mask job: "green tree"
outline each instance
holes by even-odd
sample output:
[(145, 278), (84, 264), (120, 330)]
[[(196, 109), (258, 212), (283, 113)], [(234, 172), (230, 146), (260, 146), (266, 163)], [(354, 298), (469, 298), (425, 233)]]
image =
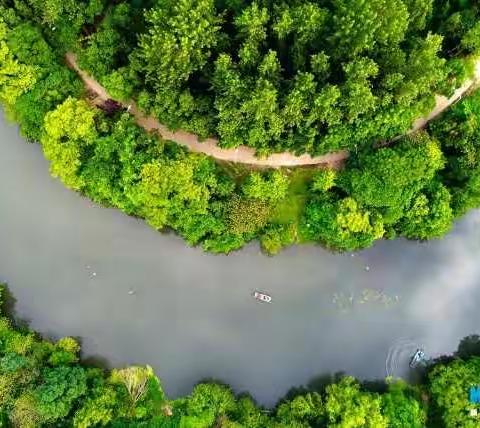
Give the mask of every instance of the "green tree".
[(284, 224), (272, 223), (267, 225), (267, 226), (260, 236), (260, 240), (262, 248), (268, 255), (275, 255), (283, 248), (293, 244), (297, 241), (297, 229), (295, 224)]
[(15, 8), (19, 14), (26, 17), (45, 27), (55, 44), (62, 50), (73, 46), (76, 42), (78, 34), (85, 23), (93, 23), (94, 18), (102, 12), (104, 5), (104, 0), (15, 0)]
[(356, 200), (350, 197), (339, 200), (333, 200), (328, 196), (314, 199), (307, 204), (304, 217), (302, 220), (302, 229), (301, 234), (308, 240), (319, 241), (330, 248), (348, 251), (368, 247), (376, 240), (382, 238), (385, 232), (383, 219), (379, 214), (363, 209)]
[(448, 190), (444, 185), (434, 182), (426, 189), (414, 198), (410, 207), (406, 212), (405, 216), (399, 226), (400, 233), (410, 239), (428, 239), (441, 237), (451, 230), (453, 223), (453, 212), (451, 206), (451, 196)]
[(268, 416), (262, 410), (257, 407), (252, 399), (248, 396), (241, 396), (237, 401), (235, 411), (235, 415), (234, 419), (242, 426), (253, 428), (262, 428), (267, 426), (268, 420)]
[(263, 175), (257, 172), (251, 173), (243, 184), (242, 188), (244, 195), (249, 198), (265, 200), (274, 202), (285, 198), (288, 189), (289, 181), (287, 176), (279, 170), (275, 170)]
[(415, 390), (411, 387), (401, 380), (390, 380), (388, 384), (388, 392), (382, 396), (382, 413), (388, 420), (388, 427), (395, 428), (403, 428), (407, 427), (416, 428), (423, 428), (426, 423), (426, 414), (425, 410), (421, 405), (415, 395)]
[(240, 59), (240, 64), (245, 67), (254, 66), (258, 65), (263, 56), (262, 51), (267, 38), (267, 24), (270, 18), (267, 8), (261, 8), (255, 0), (249, 7), (245, 8), (239, 16), (235, 20), (235, 24), (237, 28), (238, 34), (242, 42), (238, 55)]
[(78, 399), (86, 394), (87, 390), (86, 375), (84, 369), (78, 366), (74, 367), (60, 366), (53, 368), (44, 368), (42, 374), (42, 383), (35, 389), (34, 394), (36, 402), (36, 408), (42, 420), (47, 423), (53, 423), (64, 418), (71, 412), (74, 405)]
[[(391, 224), (402, 218), (413, 199), (435, 176), (444, 165), (444, 159), (438, 143), (430, 139), (425, 133), (406, 138), (402, 143), (390, 148), (385, 148), (366, 153), (359, 156), (359, 167), (348, 170), (340, 181), (342, 187), (363, 206), (373, 208), (382, 214), (386, 223)], [(406, 175), (405, 171), (410, 171)]]
[(40, 424), (42, 420), (36, 408), (37, 404), (32, 394), (27, 392), (16, 399), (10, 417), (11, 422), (16, 426), (28, 428), (34, 428)]
[(145, 397), (148, 392), (149, 380), (155, 377), (153, 370), (150, 366), (140, 367), (142, 366), (131, 366), (123, 369), (114, 369), (111, 374), (110, 381), (114, 384), (120, 384), (124, 386), (127, 391), (132, 404), (134, 406)]
[(398, 0), (372, 0), (368, 1), (346, 0), (332, 0), (334, 10), (332, 20), (334, 31), (330, 42), (336, 47), (336, 56), (352, 57), (373, 50), (376, 44), (385, 46), (398, 44), (404, 39), (408, 24), (408, 10), (404, 3)]
[(192, 73), (201, 69), (207, 62), (212, 50), (216, 45), (219, 19), (216, 15), (213, 0), (168, 0), (159, 2), (146, 14), (147, 25), (148, 31), (140, 37), (139, 49), (136, 53), (141, 61), (141, 70), (145, 75), (148, 81), (157, 89), (164, 87), (175, 89), (184, 84)]
[[(293, 61), (294, 67), (297, 70), (304, 67), (308, 58), (310, 52), (312, 52), (315, 45), (321, 41), (326, 29), (326, 24), (329, 14), (327, 10), (312, 2), (306, 1), (290, 7), (285, 4), (281, 5), (278, 9), (276, 18), (272, 28), (274, 32), (280, 40), (289, 45)], [(320, 68), (324, 70), (326, 65)], [(327, 58), (323, 57), (324, 61)], [(317, 56), (317, 59), (321, 58)]]
[(305, 427), (318, 426), (323, 420), (325, 410), (323, 406), (321, 396), (317, 393), (306, 393), (308, 394), (298, 396), (293, 399), (280, 404), (277, 408), (276, 417), (283, 425), (291, 427)]
[(335, 185), (335, 181), (337, 174), (335, 170), (331, 169), (325, 169), (327, 170), (322, 170), (316, 173), (312, 181), (312, 190), (320, 192), (325, 192), (331, 189)]
[[(193, 421), (197, 420), (198, 425), (189, 425), (194, 426), (205, 427), (214, 425), (216, 421), (221, 426), (226, 417), (235, 411), (236, 405), (234, 396), (228, 387), (214, 383), (201, 383), (194, 387), (192, 393), (188, 399), (186, 408), (187, 414), (187, 420)], [(184, 426), (190, 426), (186, 424)]]
[(429, 374), (429, 390), (432, 396), (433, 403), (440, 413), (439, 415), (446, 427), (459, 427), (472, 428), (478, 426), (477, 421), (470, 416), (468, 410), (470, 406), (469, 397), (469, 389), (478, 385), (478, 379), (480, 375), (480, 358), (473, 358), (467, 361), (456, 360), (449, 364), (440, 364), (435, 366)]
[(424, 29), (433, 12), (433, 8), (434, 0), (403, 0), (405, 5), (406, 5), (409, 13), (409, 26), (411, 30), (416, 31), (420, 31)]
[(78, 354), (80, 350), (80, 346), (73, 338), (69, 337), (65, 337), (56, 342), (54, 346), (51, 354), (49, 358), (49, 363), (53, 366), (66, 365), (74, 363), (78, 361)]
[(50, 170), (52, 175), (61, 179), (66, 186), (75, 190), (81, 189), (85, 183), (78, 174), (79, 169), (82, 163), (81, 157), (84, 149), (93, 143), (98, 136), (95, 125), (95, 111), (89, 107), (85, 101), (75, 99), (70, 97), (54, 110), (45, 115), (44, 132), (41, 138), (41, 142), (45, 156), (50, 162)]
[(49, 70), (48, 74), (36, 82), (32, 88), (17, 98), (12, 109), (12, 115), (15, 120), (19, 122), (21, 133), (28, 139), (32, 141), (39, 141), (43, 131), (43, 125), (45, 116), (49, 111), (53, 110), (69, 96), (75, 97), (80, 95), (81, 89), (81, 84), (70, 70), (63, 67), (52, 66)]
[(328, 427), (349, 428), (359, 427), (372, 428), (380, 428), (388, 426), (388, 419), (381, 414), (381, 399), (378, 395), (366, 392), (362, 392), (357, 382), (351, 377), (344, 377), (339, 383), (327, 386), (327, 394), (325, 403), (325, 407)]

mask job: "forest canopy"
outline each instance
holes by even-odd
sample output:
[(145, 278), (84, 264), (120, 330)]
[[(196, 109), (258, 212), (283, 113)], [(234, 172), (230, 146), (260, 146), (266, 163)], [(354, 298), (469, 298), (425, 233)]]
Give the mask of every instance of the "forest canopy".
[(95, 32), (83, 38), (77, 48), (81, 65), (120, 96), (136, 98), (145, 111), (154, 115), (170, 127), (190, 130), (202, 136), (217, 135), (223, 147), (249, 146), (264, 154), (276, 151), (307, 152), (318, 154), (345, 148), (363, 147), (372, 141), (388, 140), (407, 131), (414, 120), (432, 109), (435, 93), (448, 93), (471, 72), (468, 59), (477, 54), (480, 44), (479, 9), (474, 1), (392, 0), (316, 0), (255, 1), (229, 0), (163, 0), (146, 2), (146, 12), (142, 15), (133, 3), (123, 2), (111, 8)]
[[(0, 100), (8, 117), (19, 124), (22, 135), (41, 144), (52, 174), (68, 187), (105, 206), (112, 206), (145, 219), (155, 230), (175, 229), (188, 243), (212, 252), (229, 253), (257, 237), (266, 253), (273, 254), (294, 243), (317, 243), (334, 250), (350, 251), (367, 247), (379, 239), (401, 236), (421, 240), (441, 237), (450, 230), (455, 219), (480, 205), (480, 157), (477, 143), (480, 131), (480, 94), (472, 93), (422, 130), (406, 135), (414, 120), (432, 109), (435, 93), (449, 95), (472, 75), (474, 62), (480, 53), (480, 6), (475, 1), (391, 0), (288, 0), (282, 1), (205, 0), (119, 1), (93, 0), (72, 1), (0, 0)], [(218, 162), (202, 154), (196, 154), (139, 127), (119, 102), (133, 99), (145, 114), (153, 115), (170, 128), (193, 131), (202, 137), (217, 136), (222, 147), (252, 146), (260, 155), (279, 151), (318, 154), (342, 148), (350, 150), (349, 161), (338, 169), (305, 168), (255, 169), (237, 164)], [(79, 77), (65, 65), (65, 52), (74, 52), (81, 67), (103, 84), (117, 101), (97, 99), (85, 89)]]

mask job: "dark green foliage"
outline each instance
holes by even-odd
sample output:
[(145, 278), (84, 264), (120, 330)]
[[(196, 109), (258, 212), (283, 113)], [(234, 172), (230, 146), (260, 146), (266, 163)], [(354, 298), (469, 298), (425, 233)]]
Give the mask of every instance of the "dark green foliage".
[(287, 401), (280, 404), (277, 409), (276, 416), (279, 421), (287, 426), (295, 426), (302, 427), (319, 426), (319, 423), (324, 420), (324, 416), (325, 410), (323, 406), (322, 399), (318, 393), (315, 392), (297, 396), (290, 401)]
[(8, 6), (14, 5), (16, 12), (22, 17), (44, 26), (49, 38), (57, 48), (61, 51), (75, 45), (80, 31), (93, 23), (96, 16), (101, 13), (104, 7), (104, 0), (19, 0), (11, 1), (7, 0), (4, 2)]
[(87, 389), (85, 371), (79, 367), (64, 367), (46, 368), (42, 371), (40, 386), (34, 390), (34, 394), (37, 410), (41, 418), (46, 422), (52, 423), (67, 416), (72, 406), (73, 402), (77, 400), (86, 393)]
[(439, 364), (433, 368), (429, 374), (429, 388), (434, 408), (442, 420), (446, 427), (459, 427), (472, 428), (478, 426), (478, 422), (469, 415), (469, 410), (471, 407), (469, 400), (469, 392), (470, 388), (478, 385), (478, 379), (480, 375), (480, 358), (474, 357), (466, 362), (458, 359), (448, 364)]
[(441, 118), (430, 125), (430, 132), (440, 141), (447, 160), (447, 167), (443, 175), (444, 182), (453, 192), (453, 201), (452, 205), (455, 215), (462, 215), (470, 209), (480, 206), (480, 188), (479, 184), (480, 168), (480, 91), (471, 96), (455, 106)]
[(32, 141), (39, 141), (41, 134), (41, 127), (38, 125), (42, 123), (47, 112), (54, 109), (57, 105), (63, 102), (69, 95), (78, 96), (82, 90), (82, 85), (75, 76), (74, 73), (63, 67), (51, 67), (49, 73), (35, 84), (31, 90), (17, 98), (14, 108), (14, 118), (19, 123), (22, 134), (28, 139)]
[[(80, 94), (82, 86), (73, 73), (57, 63), (57, 57), (50, 46), (45, 40), (39, 28), (27, 22), (19, 24), (14, 19), (11, 27), (5, 27), (5, 46), (9, 51), (12, 58), (2, 64), (6, 68), (6, 72), (13, 84), (5, 86), (3, 95), (6, 103), (10, 102), (8, 114), (19, 123), (21, 131), (26, 138), (38, 141), (41, 135), (41, 124), (46, 113), (54, 108), (71, 94), (76, 95)], [(32, 73), (35, 77), (33, 81), (29, 82), (28, 90), (17, 90), (25, 85), (28, 74)], [(22, 81), (15, 84), (13, 77), (15, 73)]]
[(36, 65), (47, 68), (56, 60), (56, 57), (47, 43), (44, 39), (39, 28), (28, 23), (22, 23), (9, 32), (8, 36), (7, 43), (12, 52), (20, 62), (27, 63), (31, 65)]
[(430, 140), (427, 134), (418, 134), (405, 140), (391, 148), (385, 148), (362, 154), (358, 157), (356, 165), (347, 171), (339, 181), (339, 185), (349, 194), (353, 196), (362, 206), (376, 209), (385, 219), (386, 223), (391, 224), (397, 221), (404, 215), (411, 204), (412, 200), (424, 186), (431, 182), (438, 170), (442, 168), (444, 164), (442, 153), (437, 143)]
[(398, 226), (398, 233), (410, 239), (428, 239), (441, 237), (451, 230), (453, 219), (453, 214), (451, 206), (451, 194), (443, 184), (434, 182), (414, 197), (406, 213)]
[(384, 229), (382, 217), (378, 214), (361, 208), (357, 202), (351, 197), (339, 200), (334, 200), (330, 197), (319, 197), (309, 202), (306, 207), (304, 221), (302, 227), (302, 234), (305, 240), (319, 241), (331, 249), (337, 249), (347, 251), (368, 247), (377, 239), (383, 238), (384, 233)]
[(403, 428), (407, 427), (414, 428), (424, 428), (426, 421), (426, 412), (422, 405), (418, 395), (418, 391), (401, 380), (389, 381), (388, 390), (382, 397), (382, 410), (389, 421), (388, 426), (392, 428)]
[(83, 49), (79, 50), (78, 61), (79, 65), (85, 70), (91, 74), (102, 80), (108, 75), (115, 71), (127, 65), (128, 56), (131, 50), (130, 46), (136, 37), (132, 32), (137, 26), (143, 26), (143, 16), (137, 8), (125, 2), (109, 6), (105, 16), (94, 32), (84, 37), (81, 41)]
[(432, 107), (434, 91), (449, 90), (467, 76), (462, 58), (479, 50), (478, 6), (472, 2), (438, 2), (431, 0), (328, 0), (320, 2), (305, 0), (279, 2), (230, 0), (198, 0), (133, 2), (110, 5), (102, 10), (103, 18), (92, 25), (95, 13), (102, 9), (100, 0), (89, 0), (83, 14), (68, 2), (60, 7), (55, 0), (50, 0), (54, 5), (44, 19), (50, 23), (68, 14), (71, 23), (83, 18), (85, 36), (80, 40), (79, 59), (81, 65), (100, 80), (120, 99), (137, 98), (140, 106), (174, 129), (181, 128), (194, 131), (203, 137), (217, 133), (223, 147), (252, 146), (262, 154), (285, 150), (318, 154), (337, 149), (364, 146), (370, 141), (389, 139), (408, 130), (414, 119)]
[[(131, 25), (115, 31), (122, 36), (130, 31), (139, 31), (138, 43), (131, 39), (125, 52), (131, 51), (129, 69), (117, 65), (120, 74), (115, 74), (117, 84), (122, 85), (120, 76), (129, 76), (124, 85), (136, 74), (137, 95), (143, 107), (157, 115), (163, 122), (174, 128), (181, 127), (194, 130), (204, 136), (208, 133), (217, 133), (224, 148), (244, 144), (255, 148), (261, 153), (284, 150), (319, 153), (343, 147), (352, 148), (373, 140), (388, 139), (407, 130), (416, 117), (428, 110), (433, 101), (432, 92), (448, 87), (447, 80), (454, 82), (463, 70), (451, 68), (449, 60), (456, 57), (442, 47), (442, 36), (448, 29), (437, 23), (439, 16), (455, 15), (457, 10), (444, 8), (430, 0), (378, 0), (363, 2), (352, 0), (331, 0), (318, 3), (305, 0), (293, 2), (220, 2), (186, 0), (179, 2), (157, 2), (147, 11), (144, 27)], [(114, 37), (102, 28), (83, 54), (104, 69), (116, 48), (108, 48)], [(477, 48), (478, 28), (466, 25), (465, 36), (457, 37), (457, 46), (469, 54)], [(106, 55), (101, 55), (96, 39), (111, 41), (105, 44)], [(467, 9), (471, 20), (477, 15), (477, 9), (473, 6)], [(182, 36), (188, 28), (188, 36)]]

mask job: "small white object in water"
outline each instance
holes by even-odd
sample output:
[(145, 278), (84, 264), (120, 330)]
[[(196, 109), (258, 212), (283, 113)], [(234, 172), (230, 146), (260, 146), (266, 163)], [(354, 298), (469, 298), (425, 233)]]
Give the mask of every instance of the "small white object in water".
[(134, 295), (135, 293), (135, 291), (133, 290), (129, 290), (128, 293), (130, 295)]
[(93, 276), (95, 277), (97, 275), (96, 272), (93, 272), (92, 275)]
[(366, 266), (365, 269), (367, 272), (371, 269), (370, 268), (369, 266)]
[(86, 265), (86, 268), (89, 269), (90, 269), (90, 265)]

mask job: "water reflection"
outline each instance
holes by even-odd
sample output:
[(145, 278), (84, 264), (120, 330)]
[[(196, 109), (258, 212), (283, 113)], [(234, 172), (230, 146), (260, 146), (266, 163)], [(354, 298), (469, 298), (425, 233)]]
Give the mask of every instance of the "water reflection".
[[(82, 336), (86, 356), (101, 356), (114, 365), (130, 363), (150, 363), (161, 377), (167, 392), (173, 395), (187, 392), (201, 378), (219, 378), (233, 385), (237, 391), (248, 390), (263, 403), (270, 404), (292, 386), (305, 383), (315, 375), (343, 371), (372, 379), (384, 376), (390, 360), (396, 374), (407, 374), (409, 353), (420, 343), (431, 356), (454, 350), (461, 337), (477, 331), (480, 315), (476, 308), (480, 293), (478, 212), (470, 215), (445, 240), (422, 244), (404, 241), (381, 242), (372, 249), (355, 254), (331, 254), (317, 247), (294, 247), (273, 258), (262, 256), (255, 244), (229, 257), (207, 255), (196, 249), (187, 248), (181, 240), (172, 235), (160, 235), (138, 221), (113, 210), (98, 208), (49, 177), (47, 164), (43, 159), (38, 146), (24, 143), (13, 128), (0, 122), (0, 279), (8, 280), (15, 295), (19, 314), (31, 320), (33, 327), (47, 334)], [(254, 289), (265, 290), (275, 298), (272, 305), (258, 304), (250, 295)]]

